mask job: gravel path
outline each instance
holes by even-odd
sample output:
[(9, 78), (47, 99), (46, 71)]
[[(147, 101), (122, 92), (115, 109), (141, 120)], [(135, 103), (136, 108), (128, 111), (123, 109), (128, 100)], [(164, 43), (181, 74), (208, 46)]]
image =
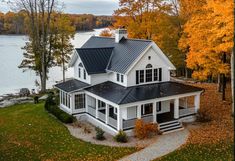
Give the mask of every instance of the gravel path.
[(187, 139), (189, 135), (189, 131), (186, 129), (179, 131), (163, 135), (159, 137), (158, 138), (156, 142), (150, 145), (144, 149), (125, 157), (119, 161), (150, 161), (157, 158), (165, 155), (175, 150), (185, 143), (186, 143)]

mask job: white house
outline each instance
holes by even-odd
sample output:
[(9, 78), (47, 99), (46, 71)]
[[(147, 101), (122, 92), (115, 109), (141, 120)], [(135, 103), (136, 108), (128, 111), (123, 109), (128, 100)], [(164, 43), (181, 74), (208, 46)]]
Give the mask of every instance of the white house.
[[(151, 40), (127, 39), (127, 31), (123, 29), (118, 29), (115, 34), (115, 38), (100, 37), (92, 36), (81, 48), (77, 48), (68, 65), (74, 69), (74, 78), (62, 83), (57, 84), (54, 86), (60, 90), (60, 108), (70, 114), (75, 116), (79, 119), (86, 119), (93, 124), (100, 127), (107, 132), (114, 135), (120, 130), (126, 131), (131, 136), (131, 132), (134, 127), (136, 119), (142, 119), (146, 122), (157, 122), (163, 132), (170, 132), (182, 129), (183, 127), (181, 122), (186, 119), (191, 118), (197, 113), (200, 105), (200, 95), (204, 89), (170, 81), (170, 70), (176, 70), (174, 66), (155, 43)], [(188, 103), (187, 97), (194, 97), (192, 104)]]

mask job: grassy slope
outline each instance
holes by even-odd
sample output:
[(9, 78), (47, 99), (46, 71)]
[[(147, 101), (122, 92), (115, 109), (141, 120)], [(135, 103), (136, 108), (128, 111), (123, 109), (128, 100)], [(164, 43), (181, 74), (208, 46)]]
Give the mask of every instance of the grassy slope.
[(54, 160), (109, 160), (115, 160), (123, 156), (131, 153), (136, 150), (132, 148), (113, 148), (104, 146), (96, 145), (81, 141), (71, 136), (66, 128), (61, 123), (51, 116), (44, 110), (42, 102), (38, 105), (28, 104), (18, 105), (4, 109), (0, 109), (0, 160), (43, 160), (47, 159)]
[(227, 143), (223, 142), (223, 143), (214, 144), (200, 145), (192, 145), (194, 144), (187, 145), (178, 150), (175, 151), (161, 158), (154, 160), (157, 161), (232, 161), (233, 159), (233, 151), (234, 147), (233, 143), (229, 142)]

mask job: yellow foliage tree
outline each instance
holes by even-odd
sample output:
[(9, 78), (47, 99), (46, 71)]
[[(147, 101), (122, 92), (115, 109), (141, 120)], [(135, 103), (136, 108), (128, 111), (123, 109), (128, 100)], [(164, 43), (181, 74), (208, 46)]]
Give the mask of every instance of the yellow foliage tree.
[[(195, 5), (195, 9), (191, 12), (191, 16), (184, 26), (184, 33), (179, 42), (180, 49), (188, 50), (187, 60), (187, 66), (194, 70), (193, 77), (200, 80), (207, 80), (209, 76), (215, 77), (221, 74), (229, 74), (229, 64), (224, 58), (225, 56), (230, 57), (231, 51), (233, 44), (233, 4), (231, 0), (205, 0), (197, 2), (201, 5)], [(190, 5), (187, 1), (185, 6)]]

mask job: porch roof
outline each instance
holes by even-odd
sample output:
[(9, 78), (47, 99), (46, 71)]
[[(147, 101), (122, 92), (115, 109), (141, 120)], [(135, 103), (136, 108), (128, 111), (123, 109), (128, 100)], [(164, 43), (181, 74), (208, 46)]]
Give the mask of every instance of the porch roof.
[(147, 100), (158, 98), (171, 96), (176, 95), (203, 91), (203, 89), (201, 88), (196, 87), (175, 82), (168, 82), (156, 83), (152, 84), (135, 86), (131, 87), (127, 87), (127, 88), (109, 81), (90, 87), (86, 88), (85, 90), (99, 96), (112, 102), (120, 105), (121, 104), (125, 104), (130, 103)]
[(73, 79), (60, 83), (56, 84), (55, 87), (62, 90), (66, 92), (71, 92), (77, 90), (82, 89), (89, 86), (89, 84), (85, 83), (75, 79)]

